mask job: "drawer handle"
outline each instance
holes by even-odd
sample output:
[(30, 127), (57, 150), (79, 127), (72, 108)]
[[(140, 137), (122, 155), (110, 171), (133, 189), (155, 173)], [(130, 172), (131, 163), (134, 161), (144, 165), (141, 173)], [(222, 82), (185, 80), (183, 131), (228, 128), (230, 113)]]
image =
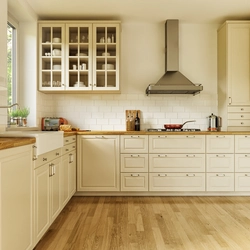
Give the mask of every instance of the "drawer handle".
[(104, 139), (106, 137), (102, 136), (95, 136), (96, 139)]
[(44, 156), (43, 161), (47, 161), (47, 157), (46, 159)]
[(66, 140), (66, 142), (69, 142), (69, 140)]
[(241, 118), (245, 117), (243, 116), (245, 115), (241, 115)]
[(65, 150), (66, 152), (70, 150), (68, 149)]
[(77, 139), (75, 137), (71, 139), (74, 141)]
[(225, 177), (225, 174), (216, 174), (216, 176), (221, 177)]
[(225, 138), (225, 136), (221, 135), (222, 136), (217, 135), (216, 138)]
[(242, 125), (244, 125), (244, 122), (239, 123)]
[(75, 149), (75, 146), (72, 146), (73, 149)]
[(226, 156), (224, 155), (216, 155), (216, 157), (222, 158)]
[(131, 155), (131, 157), (140, 157), (140, 155)]
[(158, 136), (158, 138), (167, 138), (167, 136)]
[(250, 177), (248, 174), (245, 174), (246, 177)]
[(158, 157), (162, 157), (163, 158), (167, 157), (167, 155), (158, 155)]
[(131, 177), (139, 177), (141, 175), (137, 174), (131, 174)]
[(190, 157), (189, 158), (191, 157), (194, 158), (196, 156), (194, 155), (186, 155), (186, 157)]
[(61, 154), (58, 152), (56, 152), (56, 156), (59, 156)]
[(166, 177), (168, 175), (166, 174), (158, 174), (159, 177)]
[(186, 174), (187, 177), (194, 177), (196, 175), (194, 174)]
[(241, 111), (244, 111), (244, 108), (241, 108)]
[(132, 134), (131, 138), (139, 138), (141, 136), (133, 136)]
[(186, 138), (195, 138), (195, 134), (194, 136), (187, 135)]
[(246, 138), (250, 137), (250, 136), (245, 135), (245, 139)]
[(249, 155), (245, 155), (245, 157), (249, 157)]

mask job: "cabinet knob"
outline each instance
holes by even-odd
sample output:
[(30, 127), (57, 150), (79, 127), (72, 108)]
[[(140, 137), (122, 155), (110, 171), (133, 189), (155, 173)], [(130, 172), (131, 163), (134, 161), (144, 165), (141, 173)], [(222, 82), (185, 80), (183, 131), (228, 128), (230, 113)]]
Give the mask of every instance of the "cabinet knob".
[(43, 161), (47, 161), (47, 157), (46, 159), (44, 156)]

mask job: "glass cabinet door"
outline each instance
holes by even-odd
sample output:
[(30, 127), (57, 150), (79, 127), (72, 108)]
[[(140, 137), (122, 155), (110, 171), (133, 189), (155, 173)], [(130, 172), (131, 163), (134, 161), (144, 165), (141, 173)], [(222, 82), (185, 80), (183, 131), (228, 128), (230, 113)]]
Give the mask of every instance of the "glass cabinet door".
[(64, 59), (64, 25), (56, 24), (52, 26), (48, 24), (39, 25), (39, 30), (40, 34), (39, 39), (39, 62), (40, 60), (39, 67), (39, 74), (40, 72), (39, 81), (39, 89), (46, 90), (59, 90), (64, 89), (65, 84), (65, 80), (63, 76), (64, 62), (63, 57)]
[(92, 24), (66, 24), (66, 42), (67, 50), (66, 59), (66, 68), (67, 90), (88, 90), (92, 89), (92, 53), (91, 55), (92, 47)]
[(119, 90), (119, 24), (93, 24), (93, 90)]

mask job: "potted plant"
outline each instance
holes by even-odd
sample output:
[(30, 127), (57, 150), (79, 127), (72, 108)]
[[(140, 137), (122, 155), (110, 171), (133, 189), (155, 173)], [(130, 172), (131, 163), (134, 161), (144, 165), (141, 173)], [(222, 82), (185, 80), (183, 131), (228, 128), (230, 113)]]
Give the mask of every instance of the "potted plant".
[(30, 109), (26, 107), (25, 107), (21, 109), (18, 109), (17, 111), (19, 119), (19, 126), (27, 126), (27, 118), (30, 112)]
[(9, 113), (10, 121), (10, 125), (18, 125), (19, 110), (17, 109), (13, 110), (12, 109)]

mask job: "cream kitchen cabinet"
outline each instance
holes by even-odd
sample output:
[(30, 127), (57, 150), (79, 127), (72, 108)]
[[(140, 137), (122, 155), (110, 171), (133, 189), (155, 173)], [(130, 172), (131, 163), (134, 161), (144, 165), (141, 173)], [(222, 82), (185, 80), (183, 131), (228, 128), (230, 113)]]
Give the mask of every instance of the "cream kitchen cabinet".
[(32, 223), (33, 219), (33, 180), (32, 176), (33, 172), (33, 152), (32, 145), (28, 145), (9, 149), (0, 150), (0, 205), (1, 209), (0, 216), (0, 249), (5, 250), (9, 249), (14, 250), (28, 250), (33, 249), (33, 227)]
[(250, 191), (250, 136), (244, 135), (235, 135), (235, 191)]
[(222, 118), (223, 121), (222, 126), (222, 130), (236, 131), (237, 130), (244, 131), (249, 130), (249, 121), (241, 117), (240, 120), (235, 119), (236, 114), (232, 114), (231, 108), (249, 109), (250, 105), (250, 80), (249, 76), (250, 72), (250, 21), (226, 21), (220, 28), (218, 31), (218, 106), (219, 114)]
[(45, 92), (52, 91), (61, 92), (59, 91), (70, 92), (110, 92), (119, 92), (119, 83), (120, 39), (120, 21), (81, 21), (65, 20), (63, 21), (39, 21), (39, 37), (38, 41), (39, 51), (39, 90)]
[(120, 191), (120, 186), (119, 151), (119, 136), (115, 135), (78, 135), (77, 144), (77, 191)]
[(234, 135), (206, 135), (206, 151), (207, 155), (206, 159), (206, 191), (234, 191)]
[(149, 135), (149, 191), (205, 191), (205, 135)]
[(60, 179), (61, 157), (61, 149), (57, 149), (39, 156), (35, 162), (34, 177), (34, 243), (36, 244), (38, 242), (61, 211), (60, 194)]
[(74, 136), (65, 137), (64, 140), (64, 146), (62, 149), (62, 159), (60, 173), (60, 198), (61, 206), (64, 207), (75, 192), (76, 190), (76, 135), (72, 135)]
[(120, 157), (121, 173), (121, 191), (148, 191), (148, 135), (122, 135), (120, 139), (120, 149), (121, 153)]

